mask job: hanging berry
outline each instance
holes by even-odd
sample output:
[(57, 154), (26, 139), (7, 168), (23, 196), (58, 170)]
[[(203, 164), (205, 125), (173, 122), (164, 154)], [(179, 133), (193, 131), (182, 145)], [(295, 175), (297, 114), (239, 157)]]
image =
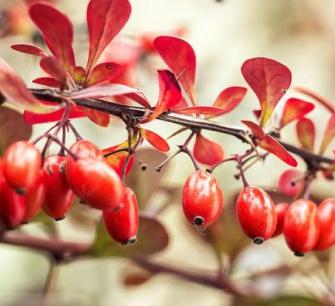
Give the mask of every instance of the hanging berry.
[(283, 233), (283, 227), (285, 214), (289, 206), (289, 204), (287, 203), (279, 203), (275, 205), (276, 216), (277, 218), (277, 223), (275, 231), (272, 236), (273, 237), (275, 237)]

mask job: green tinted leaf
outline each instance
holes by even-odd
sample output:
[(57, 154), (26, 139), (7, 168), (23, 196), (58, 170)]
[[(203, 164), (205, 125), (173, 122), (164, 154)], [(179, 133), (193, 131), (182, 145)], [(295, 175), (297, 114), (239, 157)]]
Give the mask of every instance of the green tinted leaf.
[(148, 256), (159, 252), (167, 247), (169, 240), (168, 234), (163, 225), (155, 218), (144, 216), (140, 216), (139, 231), (137, 237), (138, 239), (136, 243), (130, 246), (123, 246), (113, 241), (112, 240), (106, 231), (102, 222), (99, 222), (97, 228), (95, 241), (88, 253), (90, 255), (94, 257), (105, 257), (112, 256), (129, 257)]
[(4, 150), (11, 144), (19, 140), (27, 140), (30, 138), (32, 131), (32, 127), (25, 122), (22, 115), (18, 112), (13, 110), (6, 107), (1, 107), (0, 110), (0, 153), (3, 154)]

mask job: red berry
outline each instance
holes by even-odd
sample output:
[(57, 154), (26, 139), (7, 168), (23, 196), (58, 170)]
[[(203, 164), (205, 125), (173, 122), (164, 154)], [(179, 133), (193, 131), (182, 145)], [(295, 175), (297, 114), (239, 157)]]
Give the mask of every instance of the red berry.
[(317, 207), (314, 203), (308, 200), (300, 199), (291, 204), (288, 209), (285, 215), (283, 231), (286, 241), (290, 249), (294, 252), (296, 256), (303, 256), (307, 252), (312, 250), (315, 246), (317, 242), (319, 235), (319, 230), (320, 226), (319, 221)]
[(247, 186), (241, 190), (237, 199), (236, 206), (236, 212), (238, 220), (243, 230), (247, 236), (254, 240), (255, 243), (260, 244), (272, 236), (276, 228), (277, 219), (275, 209), (275, 207), (271, 198), (265, 191), (258, 187)]
[(125, 195), (124, 199), (121, 204), (121, 208), (119, 210), (109, 211), (103, 211), (103, 218), (105, 226), (110, 236), (116, 241), (122, 244), (128, 245), (135, 242), (138, 229), (139, 218), (137, 201), (135, 193), (131, 189), (126, 187), (125, 190)]
[(45, 203), (43, 207), (44, 210), (48, 215), (57, 220), (63, 219), (68, 210), (69, 210), (74, 199), (74, 194), (71, 189), (66, 179), (65, 172), (65, 166), (66, 156), (55, 156), (49, 156), (46, 160), (43, 167), (44, 179), (46, 188), (46, 192)]
[(279, 190), (283, 193), (285, 194), (293, 197), (299, 194), (302, 190), (304, 186), (304, 173), (298, 170), (294, 169), (288, 169), (281, 174), (279, 181)]
[(320, 231), (318, 240), (314, 250), (321, 251), (325, 250), (329, 248), (335, 244), (335, 198), (330, 198), (323, 201), (318, 207), (318, 213), (320, 224)]
[(214, 176), (209, 173), (205, 173), (198, 170), (189, 176), (186, 181), (183, 190), (182, 198), (183, 210), (185, 215), (189, 222), (195, 225), (206, 227), (216, 221), (219, 217), (221, 215), (224, 203), (224, 199), (223, 192)]
[(273, 237), (275, 237), (283, 233), (283, 227), (285, 214), (289, 206), (289, 204), (287, 203), (279, 203), (275, 205), (275, 209), (277, 218), (277, 223), (275, 231), (272, 236)]
[(72, 163), (71, 167), (66, 166), (66, 175), (68, 183), (75, 194), (86, 203), (94, 208), (104, 210), (112, 210), (119, 207), (124, 195), (124, 189), (122, 181), (116, 172), (103, 160), (84, 158), (77, 159), (74, 163), (73, 159), (69, 154), (66, 161)]
[(43, 172), (42, 168), (39, 172), (39, 175), (37, 180), (33, 186), (28, 189), (26, 194), (25, 196), (26, 200), (26, 204), (25, 215), (23, 219), (23, 222), (27, 222), (33, 218), (38, 212), (44, 203), (46, 190), (44, 182)]
[(41, 155), (37, 148), (32, 144), (26, 141), (18, 141), (7, 148), (4, 154), (3, 159), (3, 169), (5, 177), (10, 186), (16, 189), (17, 192), (21, 193), (25, 193), (29, 187), (30, 187), (35, 183), (38, 178), (39, 172), (41, 165), (42, 160)]

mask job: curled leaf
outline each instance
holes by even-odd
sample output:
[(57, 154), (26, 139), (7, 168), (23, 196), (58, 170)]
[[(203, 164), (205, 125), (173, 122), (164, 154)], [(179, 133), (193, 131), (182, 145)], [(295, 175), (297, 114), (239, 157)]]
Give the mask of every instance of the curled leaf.
[(47, 56), (47, 54), (41, 49), (40, 48), (33, 45), (25, 44), (15, 44), (10, 47), (16, 51), (27, 54), (38, 56), (40, 57)]
[(274, 60), (266, 58), (253, 58), (244, 62), (241, 69), (244, 77), (246, 81), (253, 90), (257, 96), (261, 107), (260, 126), (263, 127), (269, 119), (275, 107), (281, 98), (289, 88), (291, 83), (291, 72), (286, 66)]
[(166, 152), (169, 151), (169, 145), (162, 137), (155, 133), (149, 130), (141, 128), (140, 131), (140, 132), (144, 139), (145, 139), (154, 147), (158, 150), (162, 152)]
[(112, 40), (122, 29), (128, 20), (131, 12), (131, 7), (128, 0), (91, 0), (88, 5), (87, 10), (87, 21), (89, 36), (89, 53), (87, 65), (87, 72), (89, 76), (94, 65), (103, 51)]
[(66, 16), (55, 8), (45, 3), (38, 2), (30, 5), (29, 13), (32, 20), (37, 26), (41, 32), (44, 40), (51, 52), (64, 67), (69, 73), (75, 65), (75, 59), (72, 46), (73, 38), (73, 31), (72, 24)]
[(280, 127), (283, 127), (289, 123), (295, 120), (298, 120), (303, 117), (314, 109), (314, 104), (295, 98), (291, 98), (287, 100), (285, 104), (280, 122)]
[(303, 189), (304, 185), (304, 173), (298, 170), (292, 169), (288, 169), (283, 172), (280, 177), (279, 180), (278, 186), (280, 191), (281, 192), (289, 196), (290, 196), (294, 197), (299, 195)]
[(333, 139), (335, 135), (335, 113), (333, 113), (329, 119), (327, 123), (327, 124), (322, 140), (319, 152), (321, 154), (323, 154)]
[(307, 150), (312, 152), (314, 151), (314, 147), (315, 139), (316, 132), (314, 124), (310, 119), (306, 118), (301, 118), (297, 123), (296, 127), (296, 131), (298, 139), (302, 147)]
[(159, 98), (154, 111), (140, 122), (145, 123), (151, 121), (157, 118), (161, 114), (177, 105), (180, 101), (182, 99), (181, 90), (174, 76), (170, 71), (166, 70), (158, 70), (159, 86)]
[(115, 63), (111, 63), (107, 62), (106, 63), (102, 63), (95, 66), (88, 80), (87, 81), (87, 87), (104, 82), (110, 82), (114, 79), (122, 72), (123, 68), (121, 65)]
[(178, 79), (181, 85), (190, 99), (193, 105), (196, 105), (195, 88), (196, 59), (195, 53), (191, 45), (184, 40), (175, 37), (167, 36), (159, 36), (154, 40), (154, 44), (157, 50), (162, 58), (170, 69), (171, 69)]
[(201, 163), (202, 163), (206, 165), (211, 166), (223, 160), (224, 158), (224, 153), (223, 149), (221, 145), (204, 137), (200, 132), (196, 136), (196, 140), (194, 145), (193, 152), (194, 158)]

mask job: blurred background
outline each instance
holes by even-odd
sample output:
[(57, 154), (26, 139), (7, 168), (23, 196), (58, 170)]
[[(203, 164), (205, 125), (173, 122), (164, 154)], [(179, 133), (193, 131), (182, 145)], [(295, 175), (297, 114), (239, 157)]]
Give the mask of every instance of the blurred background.
[[(228, 163), (214, 171), (224, 191), (226, 200), (223, 218), (202, 235), (186, 222), (181, 210), (180, 191), (184, 181), (193, 170), (191, 162), (184, 156), (178, 156), (159, 174), (153, 169), (167, 156), (145, 146), (139, 153), (139, 159), (149, 165), (148, 171), (142, 173), (136, 165), (128, 179), (129, 185), (136, 191), (141, 209), (158, 216), (159, 224), (146, 231), (143, 240), (156, 241), (155, 231), (164, 231), (153, 255), (148, 251), (151, 261), (163, 265), (168, 265), (200, 275), (215, 275), (220, 269), (247, 292), (246, 296), (239, 296), (209, 285), (201, 285), (199, 281), (185, 280), (171, 273), (157, 273), (141, 267), (131, 259), (132, 246), (125, 251), (115, 247), (116, 251), (108, 256), (92, 256), (55, 266), (46, 305), (116, 305), (120, 306), (141, 305), (221, 305), (334, 305), (334, 252), (310, 254), (301, 259), (293, 256), (281, 236), (270, 240), (260, 246), (255, 246), (245, 238), (235, 220), (233, 203), (242, 182), (233, 179), (237, 169)], [(206, 0), (143, 0), (132, 2), (132, 14), (129, 22), (104, 56), (127, 65), (129, 74), (124, 76), (127, 82), (141, 88), (153, 105), (158, 97), (156, 70), (166, 67), (150, 48), (150, 39), (161, 34), (181, 36), (192, 45), (197, 55), (197, 94), (202, 104), (211, 104), (222, 89), (229, 86), (247, 86), (239, 69), (246, 59), (259, 56), (272, 58), (288, 66), (293, 73), (293, 86), (303, 86), (319, 93), (331, 101), (335, 99), (334, 83), (335, 49), (334, 1), (296, 0), (226, 0), (222, 1)], [(0, 245), (0, 306), (40, 305), (40, 298), (45, 288), (51, 262), (45, 254), (14, 246)], [(0, 0), (0, 55), (22, 76), (29, 86), (37, 87), (30, 81), (42, 74), (36, 58), (14, 52), (9, 45), (16, 43), (43, 43), (28, 17), (26, 2), (17, 0)], [(91, 241), (95, 235), (94, 220), (97, 216), (96, 212), (77, 205), (64, 221), (50, 224), (41, 217), (18, 230), (45, 237), (49, 231), (56, 231), (62, 239), (78, 241)], [(55, 5), (68, 15), (74, 24), (76, 57), (79, 63), (85, 64), (88, 45), (85, 18), (87, 1), (69, 0), (54, 0)], [(86, 119), (78, 119), (73, 122), (84, 137), (93, 141), (102, 148), (119, 143), (126, 138), (126, 130), (116, 118), (108, 128), (98, 127)], [(273, 193), (277, 202), (284, 199), (276, 193), (278, 177), (288, 166), (272, 155), (263, 164), (259, 163), (247, 172), (247, 178), (252, 184), (262, 186)], [(238, 126), (241, 119), (253, 119), (252, 110), (259, 106), (256, 97), (250, 89), (238, 109), (220, 119), (221, 124)], [(203, 133), (223, 144), (226, 156), (243, 151), (247, 148), (234, 138), (212, 133)], [(312, 195), (317, 199), (333, 196), (333, 184), (320, 177), (312, 186)], [(315, 120), (319, 142), (328, 114), (321, 107), (317, 107), (309, 117)], [(179, 128), (168, 123), (156, 121), (147, 125), (165, 138)], [(283, 140), (297, 145), (294, 127), (290, 125), (283, 132)], [(33, 126), (33, 138), (48, 129), (48, 123)], [(172, 153), (186, 136), (182, 134), (170, 141)], [(299, 160), (299, 167), (304, 170), (305, 164)], [(299, 96), (291, 90), (288, 95)], [(331, 156), (331, 149), (326, 153)]]

